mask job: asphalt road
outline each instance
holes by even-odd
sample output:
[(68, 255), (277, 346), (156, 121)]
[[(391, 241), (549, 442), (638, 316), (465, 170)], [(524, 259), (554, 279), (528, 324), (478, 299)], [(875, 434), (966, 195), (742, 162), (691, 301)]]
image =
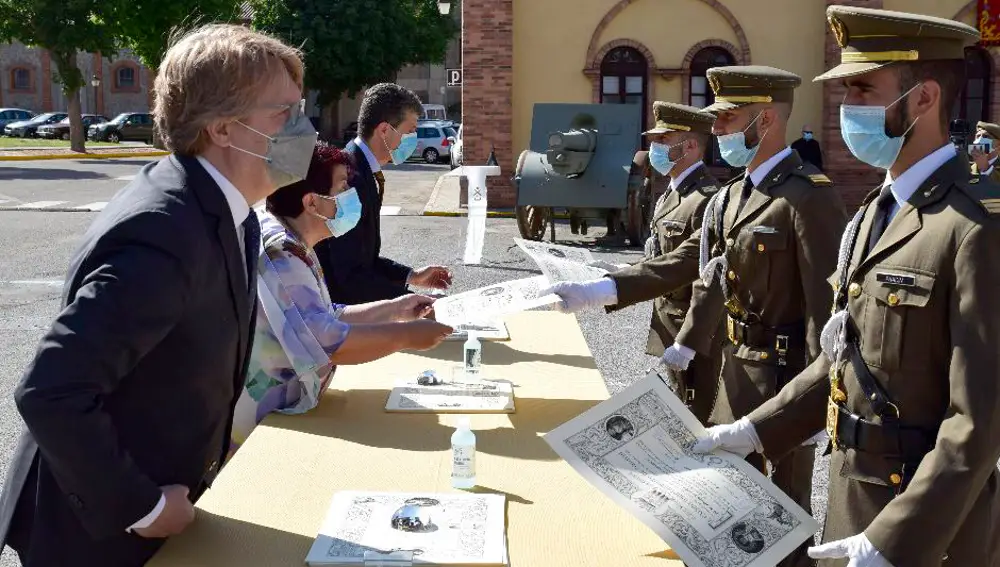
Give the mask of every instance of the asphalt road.
[[(37, 342), (58, 310), (63, 276), (77, 239), (97, 214), (89, 212), (52, 212), (16, 210), (0, 212), (0, 332), (0, 420), (0, 475), (6, 471), (20, 423), (11, 399), (12, 390), (32, 357)], [(487, 220), (487, 234), (482, 266), (461, 266), (466, 219), (405, 216), (383, 216), (383, 255), (414, 266), (438, 263), (452, 266), (455, 276), (454, 293), (540, 273), (534, 264), (515, 247), (511, 239), (518, 236), (514, 220), (496, 219)], [(643, 354), (651, 304), (645, 303), (608, 315), (597, 311), (582, 313), (577, 317), (589, 346), (611, 392), (616, 392), (644, 374), (654, 359)], [(113, 177), (132, 175), (139, 165), (81, 160), (80, 168), (63, 162), (50, 162), (52, 167), (0, 168), (0, 201), (10, 195), (19, 200), (52, 201), (78, 197), (69, 184), (78, 185), (78, 191), (89, 192), (84, 200), (108, 198), (126, 182)], [(635, 262), (641, 258), (641, 250), (591, 248), (596, 258), (614, 262)], [(826, 486), (825, 460), (819, 460), (814, 481), (814, 512), (825, 510)], [(426, 166), (412, 165), (413, 172), (397, 171), (396, 186), (405, 185), (413, 175), (413, 184), (426, 183), (425, 177), (440, 174), (426, 171)], [(568, 227), (561, 226), (558, 237), (571, 245), (589, 239), (570, 236)], [(12, 567), (19, 564), (9, 551), (0, 560), (0, 567)]]

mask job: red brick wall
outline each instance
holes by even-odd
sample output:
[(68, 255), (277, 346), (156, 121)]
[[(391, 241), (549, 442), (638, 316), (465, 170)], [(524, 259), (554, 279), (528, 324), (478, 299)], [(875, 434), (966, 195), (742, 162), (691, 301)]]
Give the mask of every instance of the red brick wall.
[(502, 170), (501, 176), (488, 178), (490, 208), (515, 206), (515, 194), (510, 182), (517, 156), (514, 152), (512, 131), (513, 61), (513, 0), (462, 0), (462, 51), (463, 73), (462, 103), (463, 115), (463, 162), (470, 165), (484, 165), (492, 148), (495, 148), (497, 160)]
[[(839, 108), (845, 96), (845, 90), (840, 81), (824, 81), (823, 96), (823, 133), (821, 143), (824, 153), (824, 166), (826, 173), (840, 190), (850, 213), (861, 203), (865, 195), (884, 180), (884, 173), (857, 160), (849, 151), (843, 141), (840, 129), (840, 113)], [(840, 63), (841, 51), (831, 30), (827, 25), (825, 49), (825, 68), (829, 69)], [(883, 8), (883, 0), (826, 0), (827, 5), (833, 4), (865, 7), (878, 9)]]

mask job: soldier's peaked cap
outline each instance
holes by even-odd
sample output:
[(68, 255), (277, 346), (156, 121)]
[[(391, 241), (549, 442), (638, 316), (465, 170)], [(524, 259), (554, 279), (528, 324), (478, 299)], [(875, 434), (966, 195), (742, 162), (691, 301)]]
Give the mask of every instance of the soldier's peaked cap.
[(710, 133), (715, 119), (713, 115), (706, 113), (695, 107), (675, 103), (656, 101), (653, 105), (653, 112), (655, 123), (653, 128), (643, 133), (645, 135), (653, 135), (671, 132), (689, 132)]
[(792, 102), (794, 90), (802, 83), (801, 78), (796, 74), (772, 67), (762, 66), (727, 66), (710, 68), (706, 73), (707, 79), (715, 97), (715, 103), (702, 110), (712, 113), (718, 113), (757, 103)]
[(981, 121), (977, 123), (977, 130), (981, 130), (987, 132), (992, 139), (1000, 140), (1000, 125)]
[(859, 7), (833, 5), (827, 8), (827, 19), (834, 36), (841, 50), (841, 64), (815, 78), (814, 81), (837, 79), (864, 74), (894, 63), (942, 60), (964, 60), (965, 47), (980, 41), (980, 32), (973, 27), (951, 20), (923, 15)]

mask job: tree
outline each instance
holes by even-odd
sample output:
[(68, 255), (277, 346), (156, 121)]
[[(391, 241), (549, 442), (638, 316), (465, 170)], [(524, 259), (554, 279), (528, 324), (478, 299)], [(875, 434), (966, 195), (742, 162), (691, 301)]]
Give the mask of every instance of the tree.
[(292, 45), (301, 46), (305, 56), (307, 87), (319, 92), (318, 101), (323, 106), (339, 99), (342, 94), (354, 95), (366, 86), (391, 79), (404, 65), (443, 62), (450, 41), (459, 29), (453, 18), (439, 14), (436, 0), (252, 0), (254, 27), (273, 34)]
[(47, 49), (56, 65), (55, 77), (68, 101), (68, 111), (71, 127), (71, 148), (78, 152), (84, 152), (85, 133), (82, 125), (79, 89), (85, 85), (83, 74), (78, 66), (78, 51), (100, 51), (107, 54), (116, 53), (115, 31), (101, 17), (101, 0), (0, 0), (0, 40), (9, 42), (16, 40), (28, 46)]

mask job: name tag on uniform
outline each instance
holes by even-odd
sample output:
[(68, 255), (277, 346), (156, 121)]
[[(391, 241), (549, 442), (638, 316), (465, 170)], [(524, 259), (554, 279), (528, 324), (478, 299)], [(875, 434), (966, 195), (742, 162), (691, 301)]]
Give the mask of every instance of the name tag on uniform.
[(910, 287), (916, 285), (915, 277), (910, 275), (881, 272), (876, 272), (876, 280), (881, 283), (893, 284), (894, 285)]
[(753, 233), (771, 234), (775, 234), (778, 232), (776, 228), (768, 226), (755, 226), (751, 228)]

